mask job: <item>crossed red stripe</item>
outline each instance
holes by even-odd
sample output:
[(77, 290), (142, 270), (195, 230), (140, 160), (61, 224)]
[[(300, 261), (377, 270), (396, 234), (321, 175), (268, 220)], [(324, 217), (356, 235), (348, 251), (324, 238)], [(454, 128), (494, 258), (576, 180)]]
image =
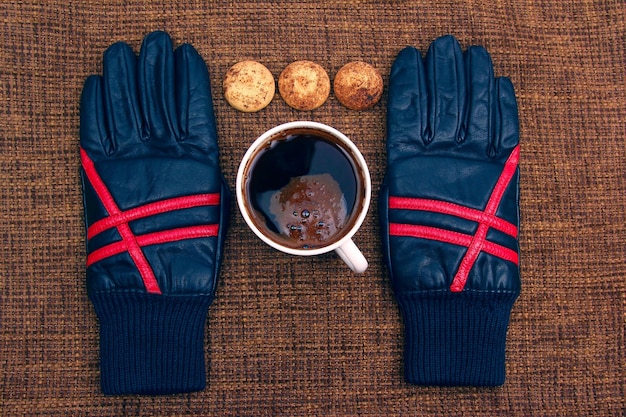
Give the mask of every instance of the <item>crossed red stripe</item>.
[(467, 247), (467, 250), (461, 262), (450, 287), (450, 291), (457, 292), (462, 291), (467, 281), (469, 273), (480, 253), (484, 252), (516, 264), (520, 263), (516, 251), (486, 240), (488, 229), (493, 228), (513, 237), (517, 237), (518, 229), (515, 225), (495, 215), (505, 192), (516, 171), (519, 161), (519, 145), (512, 152), (505, 164), (502, 172), (496, 183), (484, 210), (478, 210), (444, 201), (426, 199), (389, 196), (389, 209), (399, 209), (427, 211), (451, 215), (477, 222), (479, 226), (473, 236), (466, 234), (434, 227), (406, 224), (391, 223), (389, 230), (390, 236), (406, 236), (439, 241)]
[(82, 148), (80, 154), (83, 169), (90, 183), (109, 215), (95, 222), (88, 229), (87, 234), (88, 240), (110, 228), (116, 228), (122, 239), (98, 249), (87, 255), (87, 267), (93, 264), (107, 258), (127, 251), (138, 269), (147, 292), (158, 294), (161, 292), (153, 270), (141, 249), (145, 246), (171, 242), (188, 239), (217, 236), (218, 230), (218, 224), (192, 226), (173, 229), (140, 235), (135, 235), (130, 228), (129, 222), (143, 218), (176, 210), (201, 206), (218, 205), (220, 201), (219, 193), (202, 194), (172, 198), (147, 204), (124, 211), (118, 207), (110, 192), (98, 173), (93, 162)]

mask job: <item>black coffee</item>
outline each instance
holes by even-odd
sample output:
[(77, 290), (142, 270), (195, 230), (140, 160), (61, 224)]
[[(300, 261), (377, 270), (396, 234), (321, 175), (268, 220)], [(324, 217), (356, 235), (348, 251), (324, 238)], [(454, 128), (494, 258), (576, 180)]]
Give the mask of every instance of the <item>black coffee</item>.
[(361, 198), (362, 181), (359, 177), (348, 150), (330, 136), (326, 137), (317, 131), (300, 129), (286, 134), (272, 140), (253, 157), (247, 171), (246, 182), (247, 191), (253, 211), (252, 218), (259, 228), (272, 234), (275, 240), (287, 247), (309, 249), (327, 245), (339, 239), (350, 230), (353, 220), (353, 214), (360, 210), (355, 206)]

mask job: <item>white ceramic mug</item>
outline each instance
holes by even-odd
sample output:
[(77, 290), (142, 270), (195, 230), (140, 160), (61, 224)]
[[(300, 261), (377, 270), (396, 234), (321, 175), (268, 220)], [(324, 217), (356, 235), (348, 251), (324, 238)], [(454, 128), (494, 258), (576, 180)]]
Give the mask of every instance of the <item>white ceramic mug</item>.
[[(371, 198), (371, 179), (367, 165), (361, 153), (353, 142), (338, 130), (324, 124), (308, 121), (294, 121), (277, 126), (264, 133), (249, 147), (239, 166), (236, 183), (236, 196), (241, 213), (247, 224), (258, 237), (273, 248), (292, 255), (311, 256), (335, 251), (348, 266), (357, 273), (364, 272), (369, 264), (352, 239), (367, 214)], [(306, 209), (300, 213), (298, 208), (293, 210), (293, 225), (278, 223), (290, 215), (282, 212), (273, 211), (274, 215), (259, 209), (258, 201), (272, 199), (275, 209), (279, 200), (290, 207), (297, 207), (285, 196), (293, 191), (292, 196), (296, 194), (302, 199), (304, 189), (308, 195), (323, 195), (335, 203), (339, 194), (332, 190), (341, 190), (341, 207), (341, 214), (331, 213), (338, 204), (328, 204), (320, 207), (322, 221), (315, 224), (304, 223), (314, 216)], [(326, 169), (321, 166), (330, 164), (332, 174), (311, 171), (313, 175), (283, 174), (293, 165), (310, 164), (316, 169), (316, 160), (322, 161), (318, 171)], [(327, 240), (299, 246), (297, 232), (300, 240), (312, 230), (323, 236), (331, 227), (336, 231)], [(282, 163), (274, 163), (277, 159), (269, 156), (273, 149), (280, 149)], [(326, 154), (324, 150), (337, 146), (343, 157), (338, 157), (333, 153)], [(317, 185), (302, 185), (306, 181), (316, 181), (321, 178), (325, 181), (329, 178), (336, 178), (328, 183), (310, 182)], [(302, 153), (298, 143), (306, 144), (307, 148), (317, 150)], [(258, 178), (267, 178), (269, 182), (279, 183), (273, 188)], [(325, 221), (329, 219), (340, 219), (346, 216), (345, 225), (339, 221)], [(304, 135), (311, 144), (298, 142)], [(260, 186), (271, 191), (258, 192)], [(340, 158), (340, 162), (332, 164), (333, 158)], [(342, 158), (349, 162), (345, 169)], [(353, 177), (345, 173), (350, 169)], [(309, 229), (315, 226), (322, 230)], [(322, 141), (309, 140), (313, 137)], [(307, 201), (302, 204), (315, 204)], [(343, 171), (337, 171), (341, 165)], [(268, 222), (273, 224), (271, 230)], [(344, 183), (351, 184), (344, 187)]]

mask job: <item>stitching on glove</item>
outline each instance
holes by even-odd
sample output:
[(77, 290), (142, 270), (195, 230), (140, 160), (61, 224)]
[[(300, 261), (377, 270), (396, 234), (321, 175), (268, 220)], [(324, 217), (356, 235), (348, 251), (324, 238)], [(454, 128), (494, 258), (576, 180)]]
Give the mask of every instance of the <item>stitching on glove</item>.
[(127, 223), (147, 217), (172, 211), (208, 205), (219, 205), (220, 201), (220, 193), (213, 193), (211, 194), (202, 194), (179, 197), (163, 200), (147, 204), (115, 214), (110, 215), (93, 223), (88, 229), (87, 236), (90, 239), (99, 234), (111, 228), (116, 227), (121, 224)]
[[(187, 239), (217, 236), (218, 230), (218, 225), (202, 225), (196, 226), (186, 227), (151, 233), (136, 236), (137, 244), (141, 247), (152, 245), (172, 242)], [(128, 251), (127, 245), (125, 241), (119, 241), (102, 247), (89, 254), (87, 258), (87, 267), (103, 259)]]
[[(439, 228), (417, 225), (390, 223), (389, 235), (396, 236), (412, 237), (439, 241), (460, 246), (470, 247), (474, 236), (458, 232), (446, 230)], [(485, 240), (482, 249), (484, 252), (511, 262), (517, 265), (519, 261), (517, 252), (495, 243), (491, 242)]]
[(480, 223), (486, 223), (491, 227), (513, 237), (517, 237), (518, 230), (515, 225), (505, 220), (494, 215), (488, 215), (483, 211), (474, 209), (449, 202), (429, 199), (402, 197), (389, 197), (389, 209), (399, 209), (425, 211), (451, 215)]
[[(456, 275), (454, 278), (450, 288), (454, 292), (458, 292), (462, 291), (467, 281), (468, 275), (484, 245), (486, 241), (486, 236), (489, 229), (489, 225), (485, 223), (480, 223), (471, 244), (462, 260)], [(484, 211), (486, 215), (494, 215), (498, 208), (505, 191), (514, 175), (518, 165), (519, 159), (520, 149), (518, 144), (513, 150), (506, 161), (502, 172), (495, 185)]]
[(508, 158), (485, 207), (483, 211), (462, 206), (449, 202), (425, 199), (389, 196), (389, 209), (417, 210), (434, 212), (452, 215), (480, 223), (473, 236), (458, 232), (432, 227), (417, 225), (389, 223), (389, 236), (406, 236), (439, 241), (467, 247), (467, 250), (461, 262), (450, 287), (451, 292), (458, 292), (463, 291), (470, 271), (481, 251), (519, 265), (518, 252), (486, 240), (487, 233), (490, 227), (517, 238), (518, 228), (506, 220), (500, 218), (495, 215), (505, 192), (516, 171), (519, 161), (520, 150), (518, 145), (513, 150)]
[(109, 216), (94, 223), (88, 230), (88, 239), (110, 228), (116, 227), (123, 240), (105, 246), (89, 254), (87, 258), (87, 267), (104, 259), (127, 251), (137, 267), (147, 292), (157, 294), (162, 294), (152, 268), (145, 256), (141, 248), (145, 246), (170, 242), (186, 239), (218, 236), (218, 224), (184, 227), (136, 236), (132, 231), (128, 222), (153, 215), (175, 210), (206, 205), (219, 205), (220, 198), (219, 194), (202, 194), (194, 196), (179, 197), (151, 203), (125, 211), (121, 210), (116, 203), (85, 150), (81, 148), (80, 151), (82, 167), (87, 177), (98, 197), (109, 214)]

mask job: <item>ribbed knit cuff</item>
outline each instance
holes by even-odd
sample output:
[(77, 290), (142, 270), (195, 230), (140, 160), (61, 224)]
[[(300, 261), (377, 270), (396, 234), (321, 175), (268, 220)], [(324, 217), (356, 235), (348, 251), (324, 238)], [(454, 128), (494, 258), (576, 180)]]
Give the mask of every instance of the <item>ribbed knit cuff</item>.
[(206, 385), (206, 376), (204, 356), (204, 330), (208, 308), (212, 301), (211, 296), (169, 296), (122, 292), (93, 294), (91, 298), (100, 322), (100, 331), (101, 387), (104, 394), (112, 395), (133, 394), (155, 395), (188, 392), (202, 390)]
[(486, 293), (466, 291), (459, 293), (446, 292), (442, 292), (401, 295), (396, 296), (403, 317), (405, 328), (405, 377), (408, 383), (423, 385), (448, 386), (497, 386), (505, 383), (505, 350), (506, 336), (511, 308), (517, 296), (515, 293)]

